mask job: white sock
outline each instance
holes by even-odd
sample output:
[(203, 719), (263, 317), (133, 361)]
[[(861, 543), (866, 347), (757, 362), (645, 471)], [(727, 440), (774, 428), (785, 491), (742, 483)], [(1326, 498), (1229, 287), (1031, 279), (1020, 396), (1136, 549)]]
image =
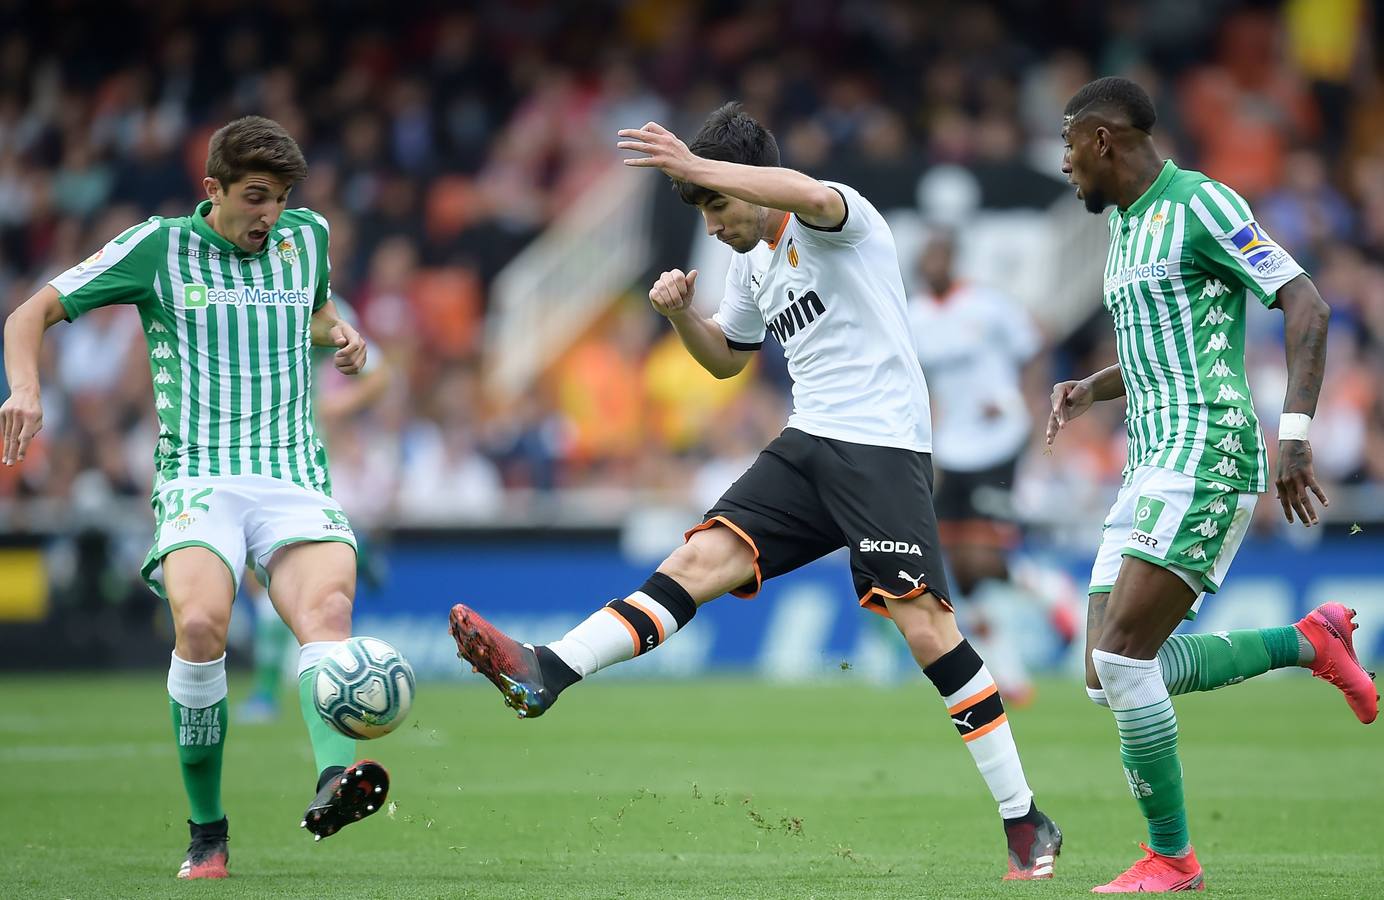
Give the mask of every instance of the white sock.
[(298, 660), (297, 674), (300, 677), (314, 667), (323, 659), (329, 655), (345, 641), (313, 641), (301, 645)]
[(1086, 691), (1091, 701), (1097, 705), (1108, 709), (1110, 705), (1106, 696), (1104, 688), (1092, 688), (1087, 685)]
[(654, 649), (687, 624), (695, 614), (696, 604), (683, 588), (670, 577), (656, 571), (640, 589), (624, 599), (613, 600), (547, 647), (582, 678), (601, 669)]
[(168, 695), (180, 705), (189, 709), (203, 709), (215, 705), (227, 696), (228, 692), (225, 668), (225, 654), (215, 660), (207, 662), (190, 662), (182, 659), (174, 652), (171, 656), (167, 685)]
[(999, 692), (991, 675), (968, 642), (964, 642), (923, 670), (937, 687), (955, 724), (998, 806), (1001, 818), (1012, 819), (1026, 815), (1032, 805), (1033, 793), (1027, 783)]

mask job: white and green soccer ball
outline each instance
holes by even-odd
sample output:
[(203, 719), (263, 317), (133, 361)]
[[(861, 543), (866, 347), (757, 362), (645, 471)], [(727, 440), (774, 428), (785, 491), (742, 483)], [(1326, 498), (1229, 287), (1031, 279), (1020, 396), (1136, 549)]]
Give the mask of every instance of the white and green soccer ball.
[(342, 734), (355, 739), (374, 739), (392, 732), (408, 717), (415, 691), (415, 678), (411, 666), (391, 644), (374, 637), (352, 637), (321, 661), (316, 669), (312, 685), (314, 705), (324, 720)]

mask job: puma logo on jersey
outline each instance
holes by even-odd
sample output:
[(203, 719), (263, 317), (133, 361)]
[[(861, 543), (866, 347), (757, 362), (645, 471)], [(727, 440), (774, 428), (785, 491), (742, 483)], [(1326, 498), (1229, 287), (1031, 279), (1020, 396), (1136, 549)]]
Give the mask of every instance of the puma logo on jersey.
[(870, 539), (866, 538), (859, 541), (858, 548), (860, 552), (902, 553), (921, 556), (922, 552), (919, 544), (903, 541)]
[(921, 574), (916, 578), (911, 576), (902, 570), (898, 571), (898, 577), (912, 584), (915, 589), (921, 589), (923, 585), (921, 583), (925, 573)]
[(825, 313), (825, 305), (816, 292), (809, 290), (800, 297), (795, 297), (794, 291), (788, 290), (789, 307), (779, 314), (767, 325), (782, 345), (787, 339), (814, 322), (817, 318)]
[(973, 731), (975, 726), (971, 725), (969, 721), (975, 710), (973, 709), (967, 711), (963, 719), (958, 719), (952, 716), (951, 721), (960, 728), (963, 727)]

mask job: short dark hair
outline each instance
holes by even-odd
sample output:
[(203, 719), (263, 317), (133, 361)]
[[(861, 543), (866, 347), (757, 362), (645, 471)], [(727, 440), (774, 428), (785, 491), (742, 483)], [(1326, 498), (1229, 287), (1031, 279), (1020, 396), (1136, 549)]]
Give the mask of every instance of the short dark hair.
[(1089, 113), (1117, 114), (1126, 119), (1132, 127), (1150, 134), (1157, 119), (1153, 103), (1145, 90), (1135, 82), (1125, 78), (1110, 76), (1092, 81), (1078, 90), (1067, 103), (1064, 115), (1075, 119)]
[[(773, 134), (747, 113), (740, 102), (731, 101), (712, 112), (689, 145), (690, 151), (698, 157), (755, 166), (776, 167), (780, 165), (779, 149)], [(710, 200), (717, 192), (689, 182), (675, 180), (674, 185), (683, 201), (691, 205), (699, 205)]]
[(224, 189), (253, 172), (265, 172), (288, 181), (291, 187), (307, 177), (307, 164), (299, 146), (283, 127), (273, 120), (258, 116), (247, 116), (232, 121), (218, 129), (210, 139), (206, 170), (207, 176), (217, 179)]

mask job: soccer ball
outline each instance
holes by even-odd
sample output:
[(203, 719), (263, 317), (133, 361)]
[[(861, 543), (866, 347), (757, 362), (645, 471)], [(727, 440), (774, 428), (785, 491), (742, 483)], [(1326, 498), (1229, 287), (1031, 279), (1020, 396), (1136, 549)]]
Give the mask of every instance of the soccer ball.
[(407, 718), (415, 691), (415, 678), (411, 666), (391, 644), (373, 637), (351, 637), (318, 664), (312, 685), (314, 705), (324, 720), (342, 734), (355, 739), (373, 739), (392, 732)]

